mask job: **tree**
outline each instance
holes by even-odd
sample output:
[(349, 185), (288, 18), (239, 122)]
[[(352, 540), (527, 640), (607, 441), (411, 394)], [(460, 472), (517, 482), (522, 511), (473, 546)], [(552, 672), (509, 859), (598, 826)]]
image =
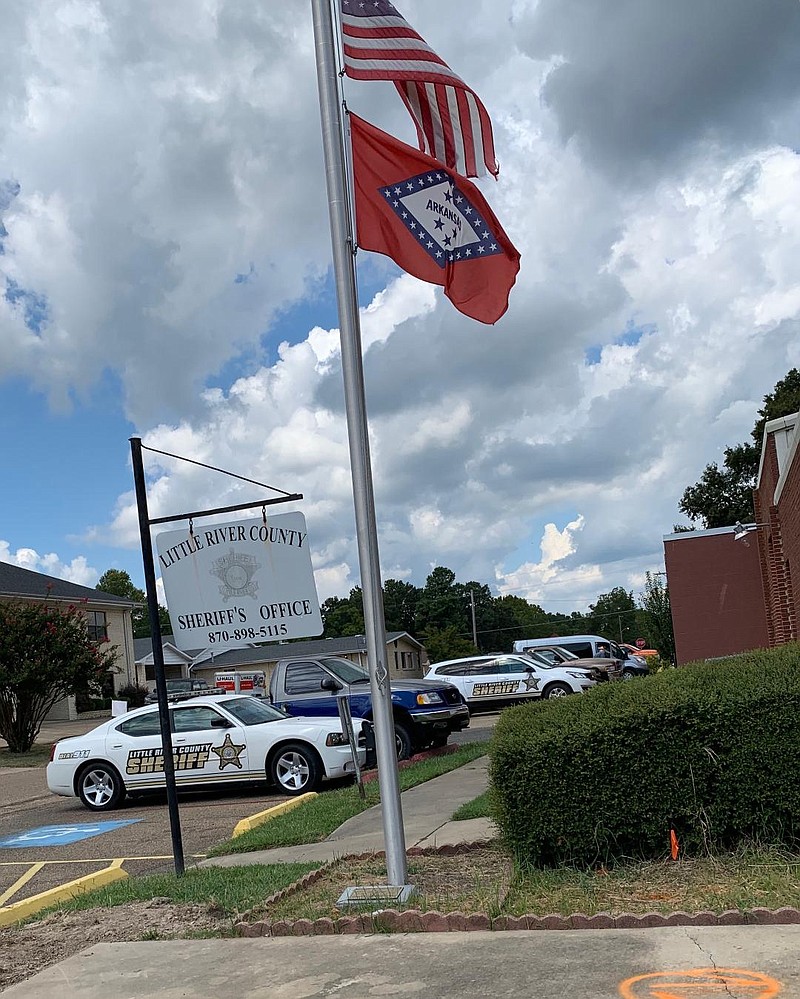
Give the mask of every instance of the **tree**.
[(387, 632), (398, 631), (405, 631), (413, 635), (416, 631), (417, 606), (421, 592), (420, 588), (403, 581), (391, 579), (386, 579), (384, 586), (383, 594), (385, 625)]
[(645, 588), (640, 597), (642, 610), (647, 626), (648, 636), (662, 657), (674, 663), (676, 656), (672, 617), (668, 588), (660, 576), (647, 572), (646, 577)]
[[(537, 605), (532, 604), (518, 596), (509, 594), (493, 600), (491, 609), (492, 615), (491, 624), (486, 623), (482, 618), (478, 617), (479, 643), (488, 650), (506, 652), (512, 649), (514, 641), (520, 639), (546, 637), (552, 627), (547, 614)], [(485, 634), (490, 628), (495, 629)]]
[(715, 462), (707, 465), (699, 481), (685, 489), (678, 508), (693, 521), (700, 521), (706, 529), (728, 526), (740, 521), (745, 523), (753, 519), (753, 502), (752, 493), (758, 472), (765, 425), (768, 421), (797, 412), (800, 408), (800, 370), (793, 368), (775, 386), (772, 392), (764, 396), (762, 408), (758, 412), (758, 418), (751, 433), (752, 443), (747, 442), (725, 449), (722, 469)]
[(117, 656), (115, 648), (102, 650), (88, 636), (85, 615), (79, 607), (70, 604), (67, 608), (41, 603), (0, 602), (0, 733), (13, 753), (25, 752), (32, 746), (48, 713), (56, 702), (70, 695), (95, 694), (114, 667)]
[(587, 633), (596, 634), (633, 644), (636, 637), (636, 605), (631, 593), (620, 587), (614, 587), (610, 592), (599, 595), (595, 603), (590, 605), (585, 626)]
[(321, 606), (321, 611), (324, 627), (324, 638), (348, 637), (365, 634), (363, 607), (363, 596), (361, 587), (354, 587), (347, 598), (331, 597), (326, 599)]
[(425, 633), (422, 637), (430, 662), (434, 663), (449, 659), (479, 654), (477, 650), (471, 641), (464, 637), (456, 627), (451, 626), (443, 629), (434, 629)]
[[(134, 585), (127, 571), (111, 568), (99, 578), (96, 589), (136, 602), (143, 605), (132, 612), (133, 638), (145, 638), (151, 636), (151, 630), (146, 595), (144, 591)], [(172, 628), (167, 609), (159, 605), (159, 619), (162, 636), (172, 635)]]
[[(725, 452), (725, 467), (721, 470), (716, 463), (707, 465), (699, 481), (695, 484), (686, 488), (679, 503), (679, 509), (693, 521), (700, 521), (706, 529), (728, 526), (740, 521), (748, 522), (753, 520), (753, 505), (752, 494), (754, 478), (744, 462), (736, 462), (728, 467), (728, 459), (737, 449), (728, 448)], [(749, 444), (740, 446), (747, 449)]]
[(417, 625), (423, 633), (452, 628), (457, 632), (469, 633), (471, 627), (469, 613), (469, 599), (462, 584), (456, 584), (456, 574), (449, 568), (437, 566), (428, 576), (417, 603)]

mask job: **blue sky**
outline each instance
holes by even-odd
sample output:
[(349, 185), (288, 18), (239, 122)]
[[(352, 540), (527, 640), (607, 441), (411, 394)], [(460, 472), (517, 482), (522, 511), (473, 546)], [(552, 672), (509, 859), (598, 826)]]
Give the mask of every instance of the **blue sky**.
[[(501, 174), (479, 184), (523, 259), (507, 315), (491, 328), (465, 318), (435, 289), (406, 276), (383, 257), (359, 254), (360, 291), (379, 533), (385, 574), (421, 583), (437, 563), (555, 610), (581, 609), (615, 585), (639, 592), (646, 571), (662, 567), (661, 539), (679, 519), (679, 495), (727, 445), (747, 439), (762, 397), (800, 358), (800, 157), (795, 149), (800, 103), (795, 42), (800, 25), (797, 0), (730, 0), (723, 23), (716, 0), (637, 0), (637, 17), (599, 1), (407, 0), (400, 9), (419, 32), (479, 94), (492, 116)], [(0, 503), (0, 557), (92, 585), (108, 566), (124, 567), (141, 583), (128, 444), (132, 432), (157, 446), (303, 493), (320, 596), (347, 592), (358, 577), (309, 5), (267, 5), (248, 0), (141, 0), (134, 6), (12, 0), (0, 44), (0, 287), (0, 425), (4, 471)], [(148, 467), (154, 514), (257, 498), (237, 483), (166, 462)], [(346, 82), (347, 102), (358, 114), (411, 143), (414, 127), (392, 87)]]

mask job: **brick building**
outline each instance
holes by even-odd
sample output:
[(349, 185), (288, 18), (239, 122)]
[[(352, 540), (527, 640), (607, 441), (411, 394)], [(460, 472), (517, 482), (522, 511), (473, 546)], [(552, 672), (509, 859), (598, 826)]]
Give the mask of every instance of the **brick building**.
[(800, 458), (797, 453), (800, 440), (800, 417), (796, 414), (766, 423), (758, 478), (754, 492), (755, 522), (712, 530), (671, 534), (664, 537), (665, 561), (671, 602), (678, 663), (720, 657), (755, 648), (776, 646), (796, 639), (800, 601)]

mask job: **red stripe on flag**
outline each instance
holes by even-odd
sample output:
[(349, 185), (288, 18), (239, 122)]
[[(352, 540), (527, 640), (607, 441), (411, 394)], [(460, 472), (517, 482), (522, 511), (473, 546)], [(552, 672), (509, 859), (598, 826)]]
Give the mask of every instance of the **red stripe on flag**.
[[(345, 41), (344, 46), (345, 55), (350, 58), (376, 61), (411, 62), (412, 58), (411, 52), (405, 48), (390, 49), (381, 47), (376, 49), (355, 47)], [(427, 50), (414, 50), (413, 62), (428, 62), (446, 67), (445, 63), (434, 53)]]
[(394, 27), (380, 26), (365, 28), (343, 24), (342, 31), (344, 36), (356, 38), (409, 38), (423, 43), (427, 48), (427, 44), (421, 36), (409, 26), (398, 26)]
[(465, 167), (464, 173), (468, 176), (476, 176), (478, 172), (477, 168), (475, 142), (479, 141), (479, 137), (473, 135), (472, 121), (469, 104), (466, 93), (463, 89), (457, 88), (455, 91), (460, 120), (460, 127), (463, 138), (464, 147)]
[(456, 146), (453, 130), (453, 123), (448, 102), (447, 93), (448, 87), (436, 83), (435, 88), (436, 102), (438, 109), (445, 149), (444, 163), (457, 163)]

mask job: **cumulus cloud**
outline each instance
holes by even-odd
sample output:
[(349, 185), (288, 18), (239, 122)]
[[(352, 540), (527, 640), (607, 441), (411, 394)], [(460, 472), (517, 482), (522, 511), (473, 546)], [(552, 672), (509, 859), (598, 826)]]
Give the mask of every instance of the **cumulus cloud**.
[(79, 556), (65, 563), (54, 553), (41, 554), (30, 548), (19, 548), (14, 551), (6, 540), (0, 539), (0, 561), (90, 587), (95, 587), (100, 574), (97, 569), (89, 565), (85, 557)]
[[(578, 607), (615, 585), (633, 588), (661, 561), (661, 535), (672, 529), (680, 493), (727, 444), (746, 439), (762, 396), (800, 357), (800, 158), (794, 149), (800, 96), (794, 41), (800, 22), (797, 0), (729, 0), (723, 16), (713, 0), (627, 0), (610, 8), (598, 0), (482, 0), (429, 2), (406, 0), (402, 12), (478, 91), (493, 115), (502, 172), (482, 187), (523, 257), (508, 314), (493, 328), (482, 327), (455, 312), (439, 291), (398, 273), (385, 259), (359, 254), (359, 278), (370, 299), (362, 311), (364, 358), (380, 543), (385, 574), (422, 583), (433, 562), (560, 610), (572, 598)], [(20, 186), (0, 188), (0, 269), (13, 292), (0, 299), (0, 374), (27, 377), (59, 404), (78, 398), (105, 368), (122, 379), (124, 410), (149, 444), (303, 494), (321, 597), (344, 592), (358, 580), (338, 333), (313, 315), (330, 255), (308, 10), (228, 0), (120, 3), (16, 0), (11, 6), (0, 76), (10, 84), (0, 120), (0, 177)], [(258, 489), (162, 458), (149, 459), (151, 516), (257, 499)], [(390, 86), (347, 85), (353, 109), (413, 142), (411, 122)], [(135, 547), (139, 533), (131, 494), (108, 498), (109, 517), (84, 531), (85, 542)], [(305, 317), (285, 342), (274, 332), (276, 317), (301, 302)], [(541, 537), (541, 559), (524, 554)]]

